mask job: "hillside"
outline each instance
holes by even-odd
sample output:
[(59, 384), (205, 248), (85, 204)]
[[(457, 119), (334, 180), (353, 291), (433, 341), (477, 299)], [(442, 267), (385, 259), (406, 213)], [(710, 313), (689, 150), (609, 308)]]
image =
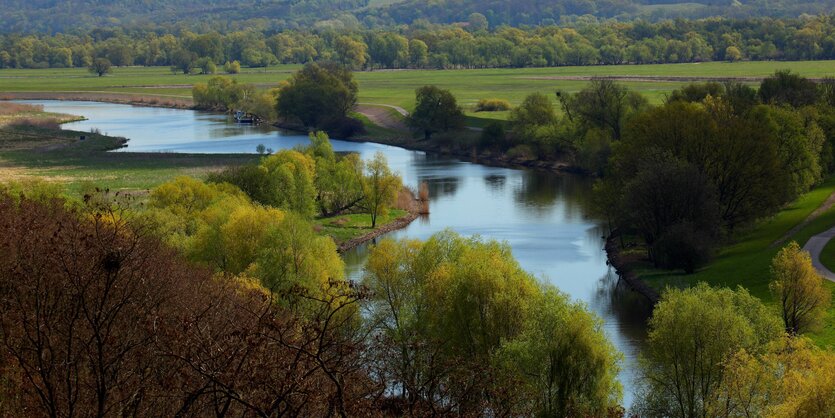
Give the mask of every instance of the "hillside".
[(760, 16), (795, 17), (805, 13), (811, 14), (830, 13), (835, 9), (835, 0), (522, 0), (229, 0), (66, 0), (5, 0), (0, 13), (0, 33), (52, 33), (112, 26), (130, 27), (181, 27), (196, 30), (217, 30), (224, 31), (251, 28), (278, 30), (316, 24), (333, 27), (365, 25), (371, 27), (410, 23), (417, 19), (425, 19), (433, 23), (447, 23), (466, 22), (474, 12), (484, 15), (490, 26), (555, 24), (575, 20), (580, 16), (592, 16), (603, 19), (616, 18), (622, 20), (639, 18), (654, 20), (680, 17), (691, 18), (718, 16), (743, 18)]

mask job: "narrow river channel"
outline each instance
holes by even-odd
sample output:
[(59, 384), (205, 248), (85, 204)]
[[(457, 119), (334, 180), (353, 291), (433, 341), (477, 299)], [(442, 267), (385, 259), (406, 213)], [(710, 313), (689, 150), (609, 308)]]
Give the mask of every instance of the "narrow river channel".
[[(488, 167), (451, 158), (371, 143), (358, 143), (333, 140), (335, 151), (354, 151), (366, 158), (381, 150), (386, 156), (392, 169), (400, 173), (407, 185), (415, 186), (424, 181), (429, 185), (432, 214), (389, 236), (424, 239), (434, 233), (449, 228), (463, 235), (477, 235), (510, 243), (515, 256), (524, 268), (568, 294), (572, 299), (582, 301), (603, 320), (606, 332), (624, 356), (620, 377), (624, 388), (624, 403), (628, 408), (634, 398), (633, 383), (637, 354), (645, 337), (646, 305), (641, 297), (617, 285), (617, 278), (606, 262), (601, 222), (590, 216), (586, 206), (593, 182), (586, 178), (535, 171)], [(64, 125), (66, 129), (85, 131), (96, 129), (105, 134), (129, 138), (128, 146), (120, 152), (253, 153), (259, 143), (276, 150), (308, 143), (307, 136), (283, 133), (266, 127), (241, 126), (230, 122), (226, 116), (201, 112), (88, 102), (26, 101), (44, 106), (46, 111), (85, 116), (87, 120)], [(360, 278), (368, 247), (360, 247), (344, 255), (350, 277)]]

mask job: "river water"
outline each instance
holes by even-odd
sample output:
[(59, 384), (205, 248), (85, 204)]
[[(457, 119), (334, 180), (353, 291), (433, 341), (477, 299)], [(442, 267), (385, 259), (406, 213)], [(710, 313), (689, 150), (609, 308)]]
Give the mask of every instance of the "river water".
[[(588, 214), (587, 204), (591, 190), (591, 181), (587, 178), (536, 171), (489, 167), (445, 157), (383, 145), (332, 140), (335, 151), (356, 151), (367, 159), (380, 150), (385, 154), (392, 169), (400, 173), (406, 185), (414, 186), (425, 181), (429, 186), (432, 214), (389, 236), (424, 239), (437, 232), (449, 228), (463, 235), (477, 235), (510, 243), (514, 255), (525, 269), (559, 288), (573, 299), (582, 301), (603, 320), (605, 331), (624, 356), (620, 377), (624, 388), (624, 405), (630, 406), (634, 397), (633, 384), (637, 354), (645, 337), (646, 305), (641, 297), (617, 285), (617, 278), (606, 262), (601, 222)], [(119, 152), (252, 153), (260, 143), (276, 151), (308, 143), (306, 136), (281, 132), (269, 128), (236, 125), (223, 115), (185, 110), (150, 108), (90, 102), (26, 101), (44, 106), (47, 111), (84, 116), (88, 120), (66, 124), (65, 129), (84, 131), (96, 129), (105, 134), (129, 138), (128, 146)], [(349, 277), (360, 278), (368, 247), (360, 247), (344, 255)]]

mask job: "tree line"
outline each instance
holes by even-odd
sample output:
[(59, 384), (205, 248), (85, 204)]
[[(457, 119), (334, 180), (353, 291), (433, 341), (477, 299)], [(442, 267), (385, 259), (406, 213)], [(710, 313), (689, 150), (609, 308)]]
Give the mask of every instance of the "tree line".
[(158, 31), (174, 27), (192, 30), (215, 28), (234, 30), (253, 27), (273, 31), (310, 27), (325, 28), (387, 28), (422, 20), (445, 24), (468, 24), (473, 14), (481, 15), (481, 20), (495, 26), (545, 26), (557, 23), (594, 22), (606, 20), (629, 21), (636, 19), (655, 21), (664, 19), (728, 17), (739, 18), (762, 17), (792, 17), (832, 12), (833, 0), (693, 0), (517, 0), (511, 4), (500, 0), (441, 0), (429, 3), (419, 1), (375, 2), (368, 0), (233, 0), (229, 1), (209, 0), (197, 3), (184, 0), (146, 0), (140, 3), (127, 0), (116, 0), (105, 3), (95, 2), (67, 3), (56, 0), (8, 0), (6, 9), (0, 11), (0, 25), (5, 31), (54, 33), (82, 29), (125, 27), (140, 27)]
[(0, 34), (0, 68), (56, 68), (89, 67), (98, 59), (105, 59), (115, 66), (170, 66), (176, 71), (214, 73), (227, 63), (253, 67), (281, 64), (303, 64), (315, 61), (334, 61), (355, 69), (424, 68), (506, 68), (665, 63), (754, 60), (812, 60), (835, 59), (835, 25), (829, 15), (788, 19), (765, 18), (681, 20), (588, 23), (517, 28), (502, 26), (491, 28), (482, 14), (474, 14), (466, 25), (438, 25), (422, 20), (393, 29), (327, 28), (272, 30), (191, 31), (180, 28), (166, 30), (101, 28), (83, 32), (33, 35)]

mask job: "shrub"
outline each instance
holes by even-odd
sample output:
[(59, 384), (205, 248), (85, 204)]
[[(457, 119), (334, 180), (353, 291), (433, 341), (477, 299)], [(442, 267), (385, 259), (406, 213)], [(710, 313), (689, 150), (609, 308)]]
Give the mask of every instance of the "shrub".
[(488, 99), (482, 99), (477, 103), (476, 108), (476, 112), (487, 112), (502, 111), (506, 111), (510, 110), (512, 106), (507, 100), (494, 98)]
[(682, 269), (688, 274), (692, 274), (697, 269), (705, 265), (710, 259), (712, 253), (711, 240), (709, 236), (688, 223), (683, 223), (670, 226), (655, 244), (653, 250), (657, 263), (662, 267), (672, 269)]
[(503, 123), (497, 121), (493, 121), (488, 124), (481, 133), (480, 144), (482, 148), (491, 149), (496, 149), (503, 148), (506, 143), (506, 134)]

